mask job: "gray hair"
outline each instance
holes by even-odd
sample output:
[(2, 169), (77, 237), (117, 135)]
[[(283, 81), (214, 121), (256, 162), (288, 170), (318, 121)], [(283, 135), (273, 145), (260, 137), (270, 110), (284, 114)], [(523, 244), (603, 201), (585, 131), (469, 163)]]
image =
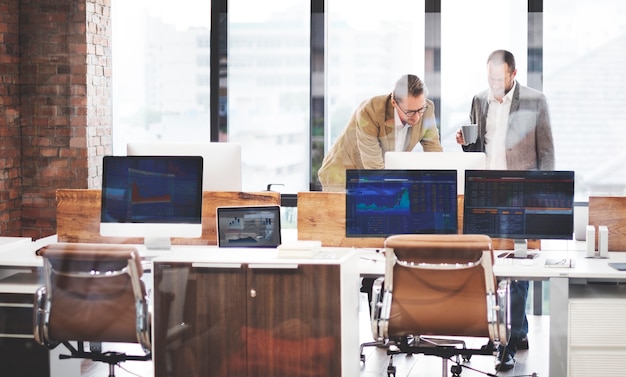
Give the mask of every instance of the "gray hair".
[(422, 80), (415, 75), (409, 74), (400, 77), (395, 84), (393, 92), (393, 96), (396, 101), (401, 101), (409, 96), (416, 97), (422, 94), (424, 94), (427, 98), (428, 94), (428, 90), (426, 86)]

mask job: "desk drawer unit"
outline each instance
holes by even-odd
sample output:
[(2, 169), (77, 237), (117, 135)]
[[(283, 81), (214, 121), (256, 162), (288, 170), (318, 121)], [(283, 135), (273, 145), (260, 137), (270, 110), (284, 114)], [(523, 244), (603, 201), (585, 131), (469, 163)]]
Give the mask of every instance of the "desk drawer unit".
[(358, 326), (352, 317), (358, 314), (358, 289), (356, 269), (353, 274), (343, 273), (344, 269), (339, 264), (241, 263), (155, 263), (155, 302), (154, 319), (155, 375), (159, 377), (180, 376), (225, 377), (251, 377), (264, 376), (281, 377), (326, 376), (349, 377), (358, 375)]
[(610, 375), (622, 375), (626, 369), (626, 360), (624, 356), (626, 352), (626, 298), (590, 298), (569, 299), (569, 327), (568, 358), (569, 362), (568, 373), (569, 377), (580, 377)]
[(49, 363), (49, 351), (36, 343), (33, 337), (33, 294), (21, 294), (1, 293), (0, 298), (0, 374), (10, 376), (16, 375), (31, 376), (49, 376), (50, 372)]

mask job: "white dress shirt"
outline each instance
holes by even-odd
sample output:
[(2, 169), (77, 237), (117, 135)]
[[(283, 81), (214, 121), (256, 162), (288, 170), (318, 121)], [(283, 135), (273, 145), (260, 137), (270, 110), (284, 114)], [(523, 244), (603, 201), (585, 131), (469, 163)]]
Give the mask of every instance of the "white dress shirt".
[(491, 89), (488, 94), (489, 106), (486, 123), (485, 146), (487, 169), (498, 170), (507, 170), (506, 151), (505, 143), (508, 126), (508, 121), (511, 105), (513, 93), (517, 84), (515, 81), (512, 88), (503, 98), (502, 104), (495, 98)]
[(395, 151), (404, 151), (408, 130), (412, 127), (411, 125), (402, 123), (400, 119), (397, 111), (394, 107), (395, 134)]

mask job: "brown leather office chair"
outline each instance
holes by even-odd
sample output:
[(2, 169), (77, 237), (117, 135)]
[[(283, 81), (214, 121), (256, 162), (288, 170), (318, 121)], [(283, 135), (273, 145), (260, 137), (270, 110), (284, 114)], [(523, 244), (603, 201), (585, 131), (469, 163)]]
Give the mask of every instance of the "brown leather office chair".
[[(44, 262), (43, 271), (44, 285), (37, 290), (35, 297), (34, 320), (34, 337), (38, 343), (51, 349), (62, 343), (71, 353), (68, 355), (60, 355), (61, 359), (74, 358), (87, 359), (109, 363), (109, 376), (114, 376), (114, 367), (121, 362), (129, 360), (151, 360), (150, 316), (145, 286), (141, 278), (143, 272), (138, 251), (133, 246), (72, 243), (58, 243), (44, 247), (38, 251)], [(144, 350), (144, 355), (129, 355), (118, 352), (101, 352), (101, 342), (139, 343)], [(89, 351), (84, 345), (89, 342)]]
[[(510, 330), (508, 315), (508, 281), (504, 280), (498, 284), (493, 271), (493, 252), (491, 238), (481, 235), (393, 235), (385, 240), (386, 266), (384, 278), (377, 279), (373, 290), (371, 320), (372, 332), (376, 342), (361, 345), (361, 358), (364, 363), (363, 346), (387, 343), (390, 359), (387, 371), (388, 376), (395, 376), (396, 369), (393, 363), (393, 355), (398, 353), (436, 355), (443, 359), (443, 376), (447, 375), (448, 360), (455, 357), (454, 364), (450, 369), (454, 376), (459, 376), (463, 365), (460, 358), (467, 362), (472, 355), (492, 355), (500, 342), (506, 344)], [(488, 344), (475, 349), (467, 348), (464, 337), (489, 338)]]

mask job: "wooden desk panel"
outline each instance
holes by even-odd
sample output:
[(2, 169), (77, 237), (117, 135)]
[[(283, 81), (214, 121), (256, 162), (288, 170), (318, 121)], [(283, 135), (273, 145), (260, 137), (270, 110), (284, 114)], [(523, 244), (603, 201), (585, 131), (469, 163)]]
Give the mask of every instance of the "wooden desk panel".
[(596, 250), (597, 248), (598, 231), (597, 226), (607, 226), (609, 231), (608, 244), (609, 251), (626, 251), (626, 197), (607, 197), (589, 196), (589, 224), (596, 226)]
[[(116, 243), (121, 244), (143, 244), (143, 238), (112, 237), (100, 236), (99, 230), (100, 224), (101, 190), (71, 189), (61, 189), (56, 192), (57, 208), (57, 230), (58, 242)], [(242, 192), (232, 192), (204, 191), (203, 196), (202, 221), (202, 234), (200, 238), (172, 238), (172, 244), (213, 245), (217, 245), (216, 216), (216, 207), (221, 206), (266, 205), (280, 205), (280, 193), (271, 191), (254, 193)]]
[(298, 214), (297, 227), (299, 240), (317, 240), (321, 241), (323, 246), (352, 247), (383, 248), (384, 243), (384, 238), (346, 238), (346, 214), (345, 193), (331, 192), (298, 192)]
[[(298, 192), (298, 216), (297, 227), (299, 240), (320, 240), (323, 246), (332, 247), (350, 247), (383, 248), (385, 238), (347, 238), (345, 233), (346, 214), (345, 193), (333, 192)], [(458, 195), (457, 216), (458, 234), (462, 234), (463, 226), (464, 196)], [(512, 239), (497, 239), (493, 238), (494, 249), (501, 250), (512, 250), (514, 246)], [(532, 249), (541, 249), (540, 240), (529, 240), (528, 247)]]

